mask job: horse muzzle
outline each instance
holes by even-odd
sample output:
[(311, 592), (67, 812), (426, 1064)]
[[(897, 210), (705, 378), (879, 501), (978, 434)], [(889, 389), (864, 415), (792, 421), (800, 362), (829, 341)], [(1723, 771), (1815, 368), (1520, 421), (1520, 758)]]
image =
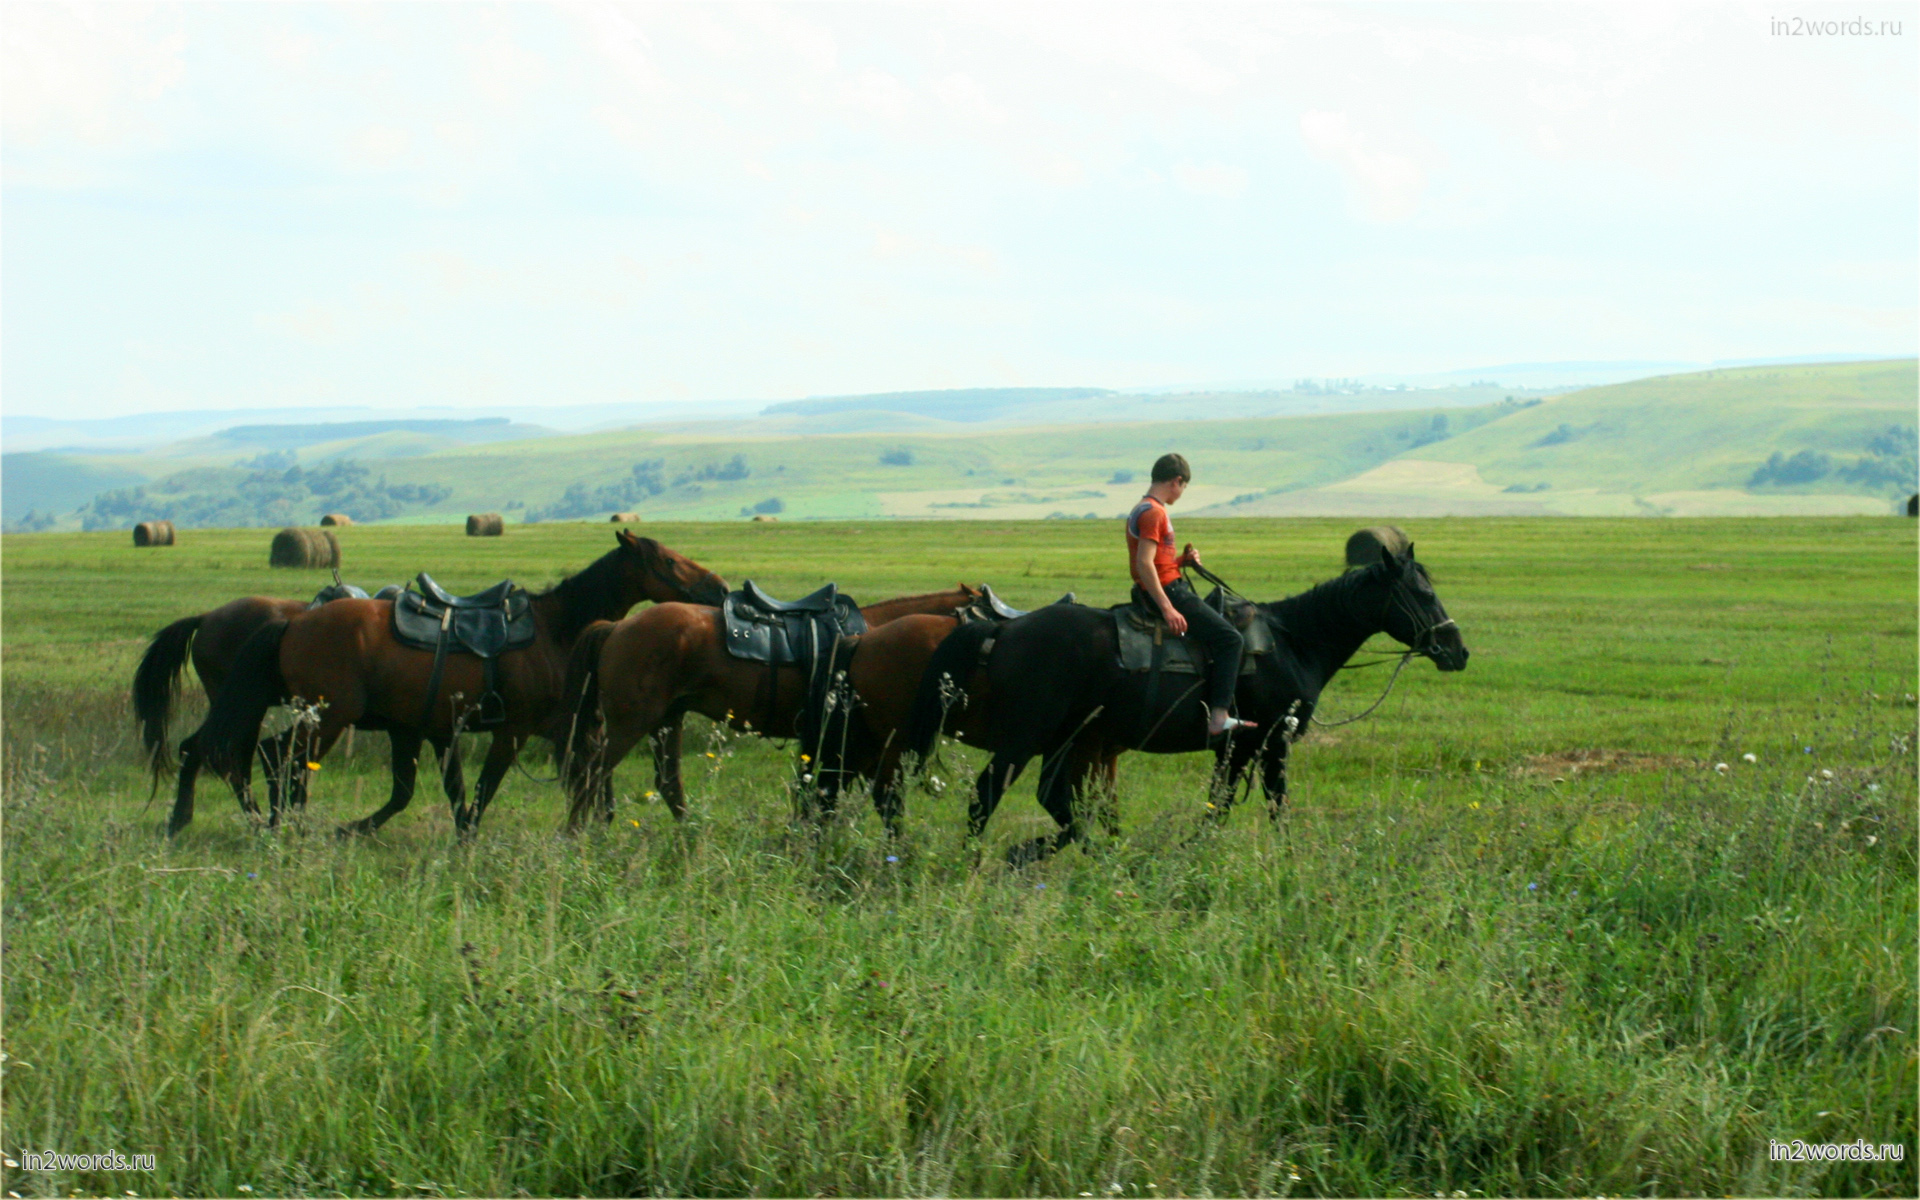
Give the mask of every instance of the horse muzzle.
[(1450, 619), (1427, 631), (1417, 652), (1433, 661), (1437, 669), (1443, 672), (1461, 671), (1465, 668), (1470, 653), (1464, 643), (1457, 626)]

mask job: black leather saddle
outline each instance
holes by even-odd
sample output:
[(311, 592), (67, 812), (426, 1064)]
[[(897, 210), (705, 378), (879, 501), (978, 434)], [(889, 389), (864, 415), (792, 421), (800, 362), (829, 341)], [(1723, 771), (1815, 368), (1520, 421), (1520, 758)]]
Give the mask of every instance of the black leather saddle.
[(816, 682), (831, 670), (839, 639), (864, 633), (868, 626), (853, 598), (838, 593), (837, 585), (830, 583), (798, 601), (782, 602), (767, 594), (751, 580), (744, 581), (740, 589), (727, 595), (722, 607), (724, 643), (729, 654), (741, 660), (767, 664), (766, 700), (756, 704), (761, 729), (770, 736), (791, 736), (795, 730), (775, 728), (779, 696), (779, 668), (789, 666), (797, 668), (807, 677), (800, 694), (811, 695)]
[[(1115, 621), (1119, 662), (1124, 671), (1141, 672), (1160, 670), (1168, 673), (1205, 675), (1209, 660), (1203, 645), (1191, 638), (1173, 635), (1157, 613), (1147, 613), (1131, 602), (1110, 608)], [(1204, 602), (1224, 614), (1240, 631), (1244, 639), (1240, 675), (1253, 674), (1258, 668), (1257, 658), (1271, 652), (1275, 643), (1271, 626), (1250, 601), (1230, 601), (1216, 588)]]
[(735, 658), (779, 666), (811, 663), (817, 656), (830, 651), (839, 637), (865, 633), (867, 624), (853, 598), (839, 594), (836, 584), (830, 583), (797, 601), (783, 602), (768, 595), (751, 580), (744, 581), (740, 589), (728, 595), (722, 607), (726, 649)]
[[(997, 622), (1004, 622), (1026, 615), (1028, 610), (1018, 610), (1007, 604), (993, 591), (990, 585), (983, 584), (980, 595), (961, 608), (955, 610), (954, 616), (963, 624), (981, 620)], [(1068, 592), (1053, 604), (1072, 604), (1076, 602), (1075, 592)]]
[(420, 724), (426, 725), (432, 716), (448, 652), (468, 654), (483, 660), (485, 684), (469, 722), (482, 728), (505, 720), (504, 700), (497, 688), (498, 660), (502, 654), (531, 645), (537, 637), (537, 628), (528, 593), (508, 579), (471, 596), (453, 596), (423, 572), (416, 579), (420, 591), (400, 590), (393, 601), (393, 630), (396, 641), (408, 647), (434, 652), (434, 662)]

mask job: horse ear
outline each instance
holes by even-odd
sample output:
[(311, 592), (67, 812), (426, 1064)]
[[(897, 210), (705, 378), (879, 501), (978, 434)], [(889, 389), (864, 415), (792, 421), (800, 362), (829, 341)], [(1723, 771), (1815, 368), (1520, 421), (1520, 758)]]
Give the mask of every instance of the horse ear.
[(628, 530), (622, 529), (616, 531), (616, 539), (623, 545), (629, 548), (637, 547), (638, 539)]
[(1415, 558), (1415, 547), (1413, 542), (1409, 541), (1407, 545), (1404, 557), (1404, 561), (1411, 563)]

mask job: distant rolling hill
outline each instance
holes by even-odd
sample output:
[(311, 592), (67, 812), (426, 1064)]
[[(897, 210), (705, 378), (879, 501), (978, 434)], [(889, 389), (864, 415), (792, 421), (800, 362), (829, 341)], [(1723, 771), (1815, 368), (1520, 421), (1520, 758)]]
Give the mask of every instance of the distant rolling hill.
[[(757, 419), (670, 425), (439, 448), (389, 445), (377, 462), (371, 449), (413, 434), (316, 428), (296, 454), (304, 473), (290, 485), (257, 462), (247, 473), (200, 440), (156, 456), (68, 456), (75, 469), (141, 471), (153, 482), (133, 501), (125, 490), (88, 519), (103, 523), (161, 510), (198, 487), (276, 489), (276, 513), (328, 506), (319, 492), (302, 501), (299, 486), (337, 488), (362, 458), (351, 494), (380, 509), (372, 519), (443, 522), (474, 511), (502, 511), (511, 519), (602, 519), (617, 509), (660, 519), (823, 518), (1111, 518), (1129, 506), (1157, 454), (1179, 448), (1194, 462), (1197, 478), (1181, 511), (1190, 515), (1689, 514), (1888, 513), (1916, 487), (1916, 362), (1905, 361), (1756, 367), (1667, 376), (1541, 398), (1487, 391), (1480, 405), (1206, 420), (1207, 403), (1097, 394), (1096, 388), (1031, 398), (1069, 412), (1102, 405), (1179, 419), (956, 429), (950, 404), (977, 399), (966, 393), (916, 393), (889, 410), (870, 397), (799, 403)], [(337, 465), (329, 477), (311, 471), (320, 453)], [(7, 519), (17, 529), (17, 502), (9, 480)], [(57, 525), (74, 528), (84, 516), (64, 511)], [(230, 513), (233, 506), (203, 504), (195, 511)]]

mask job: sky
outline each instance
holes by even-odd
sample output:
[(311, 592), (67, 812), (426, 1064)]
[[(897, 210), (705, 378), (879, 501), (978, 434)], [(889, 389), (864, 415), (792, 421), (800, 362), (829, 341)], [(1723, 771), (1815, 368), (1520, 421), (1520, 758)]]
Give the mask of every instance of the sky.
[(1168, 385), (1457, 370), (1486, 364), (1915, 353), (1920, 291), (1920, 5), (998, 3), (56, 4), (0, 6), (0, 403), (10, 415), (100, 417), (208, 407), (681, 404), (691, 416), (727, 401), (956, 387)]

